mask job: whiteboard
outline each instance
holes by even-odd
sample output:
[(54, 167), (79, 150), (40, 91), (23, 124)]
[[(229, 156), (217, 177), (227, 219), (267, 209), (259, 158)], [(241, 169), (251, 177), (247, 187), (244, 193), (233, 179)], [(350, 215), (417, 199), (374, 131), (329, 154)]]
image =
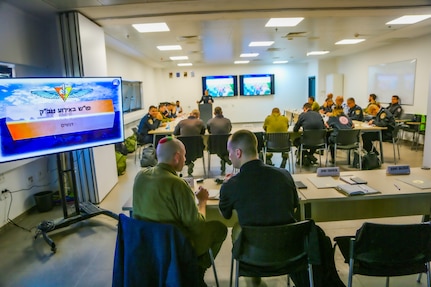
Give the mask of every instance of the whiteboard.
[(414, 101), (415, 71), (416, 73), (416, 59), (411, 59), (403, 61), (369, 66), (368, 73), (368, 92), (369, 94), (373, 93), (377, 95), (377, 101), (381, 103), (390, 103), (392, 95), (398, 95), (401, 100), (401, 105), (413, 105)]

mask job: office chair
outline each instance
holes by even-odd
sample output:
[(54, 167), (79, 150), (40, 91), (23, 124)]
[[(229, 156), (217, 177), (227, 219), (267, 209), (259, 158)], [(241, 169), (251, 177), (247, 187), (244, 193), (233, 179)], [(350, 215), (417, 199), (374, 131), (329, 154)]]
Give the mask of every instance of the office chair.
[(258, 277), (267, 277), (283, 275), (304, 270), (308, 270), (308, 274), (310, 286), (314, 286), (312, 266), (309, 261), (308, 250), (308, 237), (313, 222), (309, 220), (289, 224), (276, 226), (243, 226), (240, 235), (233, 245), (232, 252), (230, 282), (230, 286), (232, 286), (232, 280), (234, 264), (236, 261), (235, 278), (235, 286), (238, 287), (239, 276)]
[[(153, 287), (158, 286), (199, 286), (198, 265), (196, 253), (187, 238), (173, 225), (146, 221), (134, 219), (120, 213), (114, 259), (113, 280), (112, 287), (143, 286)], [(219, 284), (213, 254), (210, 248), (209, 253), (217, 287), (219, 287)]]
[(286, 132), (287, 133), (267, 133), (265, 134), (264, 157), (264, 161), (266, 164), (266, 156), (267, 152), (276, 152), (287, 153), (289, 157), (289, 169), (293, 174), (295, 170), (291, 168), (294, 166), (293, 161), (293, 155), (291, 147), (290, 135)]
[(177, 138), (184, 144), (186, 151), (186, 160), (185, 164), (189, 167), (188, 171), (188, 175), (191, 176), (193, 171), (194, 161), (199, 158), (202, 158), (203, 164), (204, 177), (208, 177), (206, 172), (204, 155), (203, 151), (205, 147), (202, 136), (198, 135), (199, 136), (178, 136)]
[(427, 286), (430, 287), (430, 273), (431, 247), (431, 226), (429, 222), (425, 223), (396, 225), (371, 223), (365, 222), (357, 232), (356, 237), (337, 237), (333, 239), (339, 247), (344, 258), (349, 265), (348, 287), (353, 285), (352, 279), (354, 274), (386, 277), (386, 287), (389, 287), (389, 277), (394, 276), (401, 276), (426, 272), (427, 276)]
[[(313, 148), (320, 151), (326, 151), (327, 149), (326, 135), (327, 131), (326, 129), (321, 129), (323, 130), (305, 130), (302, 132), (300, 148), (300, 171), (302, 171), (303, 157), (303, 150), (306, 149), (313, 149)], [(321, 154), (319, 151), (319, 166), (321, 166)], [(326, 154), (326, 158), (325, 165), (326, 167), (327, 163), (328, 158)]]
[(334, 156), (333, 160), (334, 162), (334, 166), (336, 166), (337, 152), (338, 149), (347, 151), (348, 164), (350, 164), (350, 154), (351, 150), (357, 150), (359, 155), (359, 167), (360, 171), (362, 168), (361, 151), (361, 147), (359, 135), (360, 135), (360, 130), (355, 130), (353, 129), (349, 130), (345, 130), (343, 129), (338, 131), (335, 143), (329, 145), (334, 147)]
[(400, 151), (399, 147), (400, 131), (402, 129), (402, 125), (398, 124), (397, 124), (392, 132), (392, 139), (382, 140), (385, 142), (393, 143), (392, 144), (393, 148), (394, 164), (397, 164), (396, 152), (395, 149), (397, 149), (398, 153), (398, 159), (400, 159)]
[(136, 142), (134, 158), (135, 163), (136, 165), (137, 154), (140, 160), (141, 157), (142, 149), (142, 147), (144, 144), (139, 142), (138, 139), (139, 137), (138, 128), (134, 127), (133, 129), (132, 127), (133, 134), (134, 134), (136, 138)]
[(211, 154), (216, 154), (221, 158), (229, 156), (229, 152), (227, 150), (227, 142), (230, 135), (230, 134), (217, 135), (211, 134), (208, 137), (207, 149), (208, 155), (208, 163), (207, 174), (209, 178), (210, 176)]

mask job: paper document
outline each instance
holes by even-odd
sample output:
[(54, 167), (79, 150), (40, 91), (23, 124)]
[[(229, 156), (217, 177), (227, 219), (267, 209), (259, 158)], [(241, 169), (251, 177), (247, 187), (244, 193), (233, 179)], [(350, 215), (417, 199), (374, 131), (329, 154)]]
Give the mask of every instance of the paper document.
[(219, 199), (219, 195), (220, 191), (217, 189), (210, 189), (208, 190), (209, 194), (209, 199)]
[(357, 184), (353, 185), (349, 184), (342, 184), (335, 187), (337, 191), (338, 191), (348, 196), (358, 195), (362, 195), (379, 193), (380, 192), (364, 184)]
[(423, 178), (419, 178), (418, 176), (411, 175), (409, 176), (403, 176), (397, 179), (408, 184), (421, 189), (431, 189), (431, 180), (428, 180)]
[(325, 188), (330, 188), (335, 187), (340, 183), (331, 177), (309, 177), (308, 180), (314, 184), (318, 189)]

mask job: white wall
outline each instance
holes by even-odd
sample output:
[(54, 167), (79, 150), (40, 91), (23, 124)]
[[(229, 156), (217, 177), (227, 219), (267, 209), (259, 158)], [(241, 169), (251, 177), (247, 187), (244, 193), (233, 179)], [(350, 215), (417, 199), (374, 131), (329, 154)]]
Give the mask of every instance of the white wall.
[(368, 99), (368, 67), (372, 65), (395, 62), (411, 59), (417, 59), (414, 98), (414, 106), (403, 105), (403, 108), (406, 113), (413, 113), (426, 114), (428, 101), (431, 60), (430, 54), (431, 40), (431, 34), (414, 39), (410, 39), (397, 42), (387, 46), (371, 50), (347, 57), (337, 59), (337, 72), (344, 74), (344, 97), (354, 97), (360, 106), (366, 106)]
[[(262, 122), (266, 116), (271, 113), (272, 108), (279, 107), (281, 111), (287, 108), (293, 109), (301, 107), (307, 100), (307, 92), (308, 78), (306, 77), (307, 65), (303, 64), (287, 64), (285, 65), (255, 66), (250, 65), (220, 66), (208, 68), (185, 68), (165, 69), (160, 74), (160, 79), (162, 92), (160, 96), (160, 101), (171, 101), (180, 100), (184, 109), (188, 111), (197, 107), (196, 101), (200, 99), (202, 95), (202, 76), (219, 75), (232, 75), (268, 73), (275, 75), (275, 95), (251, 97), (241, 96), (237, 96), (230, 98), (215, 98), (214, 106), (221, 106), (226, 117), (230, 118), (232, 122)], [(169, 72), (174, 73), (174, 77), (169, 79)], [(175, 74), (180, 71), (181, 77), (177, 78)], [(183, 77), (184, 72), (187, 72), (187, 78)], [(195, 76), (191, 77), (193, 71)]]

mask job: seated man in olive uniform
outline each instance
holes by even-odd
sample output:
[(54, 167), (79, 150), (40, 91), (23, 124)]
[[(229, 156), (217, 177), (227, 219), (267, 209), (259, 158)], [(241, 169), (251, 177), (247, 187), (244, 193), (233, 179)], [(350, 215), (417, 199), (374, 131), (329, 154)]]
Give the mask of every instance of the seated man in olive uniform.
[(391, 112), (395, 119), (399, 119), (402, 113), (402, 108), (399, 102), (399, 96), (395, 95), (393, 95), (391, 100), (391, 104), (387, 107), (385, 108)]
[[(265, 119), (263, 127), (266, 133), (284, 133), (288, 131), (288, 125), (289, 127), (288, 119), (284, 116), (280, 114), (280, 112), (279, 108), (273, 108), (272, 111), (271, 115), (267, 116)], [(286, 164), (289, 154), (284, 152), (282, 154), (282, 162), (280, 166), (281, 168), (285, 168)], [(273, 153), (267, 153), (267, 158), (266, 160), (267, 164), (273, 165), (271, 159), (273, 155), (271, 154)]]
[(352, 120), (362, 121), (364, 120), (364, 116), (362, 108), (355, 103), (355, 99), (351, 97), (347, 99), (347, 104), (349, 108), (347, 116)]
[(211, 266), (211, 261), (208, 255), (210, 247), (215, 257), (217, 255), (227, 234), (227, 228), (221, 221), (206, 221), (206, 208), (208, 197), (208, 192), (204, 187), (199, 187), (195, 198), (195, 193), (185, 181), (176, 174), (182, 170), (185, 163), (185, 148), (182, 142), (177, 139), (170, 137), (165, 137), (160, 140), (157, 146), (157, 152), (158, 164), (154, 167), (141, 169), (137, 174), (134, 181), (133, 190), (133, 217), (137, 219), (156, 222), (166, 223), (174, 225), (188, 238), (196, 252), (198, 259), (199, 274), (201, 281), (199, 287), (207, 286), (203, 280), (204, 276), (205, 270)]
[[(395, 120), (392, 114), (388, 110), (381, 107), (379, 108), (376, 104), (372, 104), (368, 106), (368, 113), (374, 117), (368, 123), (368, 124), (377, 126), (382, 127), (387, 127), (387, 129), (382, 131), (382, 140), (392, 140), (392, 133), (395, 127)], [(372, 142), (379, 140), (379, 134), (376, 132), (367, 132), (362, 134), (363, 148), (369, 153), (373, 148)]]

